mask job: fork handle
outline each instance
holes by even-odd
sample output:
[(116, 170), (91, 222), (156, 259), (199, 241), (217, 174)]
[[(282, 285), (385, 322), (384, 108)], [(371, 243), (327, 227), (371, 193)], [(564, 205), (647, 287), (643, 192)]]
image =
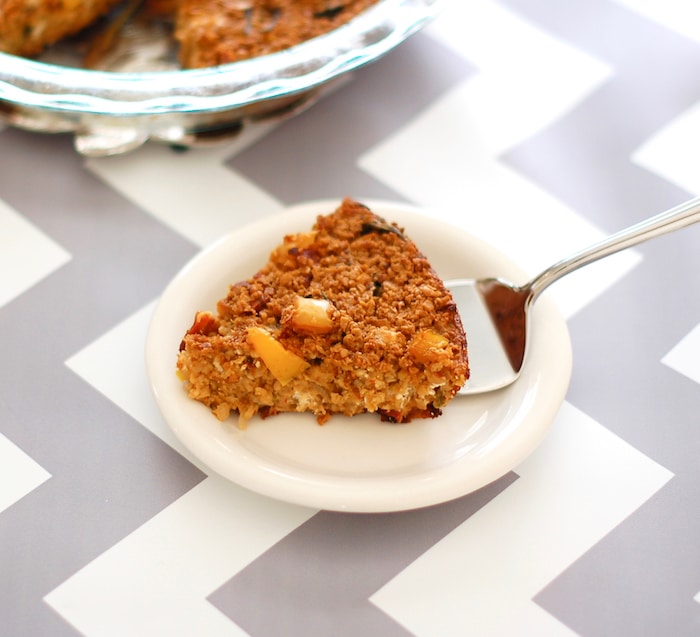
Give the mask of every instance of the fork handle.
[(533, 301), (546, 288), (562, 277), (580, 268), (593, 262), (651, 239), (687, 226), (700, 221), (700, 197), (697, 197), (620, 231), (599, 242), (556, 263), (540, 273), (522, 288), (530, 290), (530, 300)]

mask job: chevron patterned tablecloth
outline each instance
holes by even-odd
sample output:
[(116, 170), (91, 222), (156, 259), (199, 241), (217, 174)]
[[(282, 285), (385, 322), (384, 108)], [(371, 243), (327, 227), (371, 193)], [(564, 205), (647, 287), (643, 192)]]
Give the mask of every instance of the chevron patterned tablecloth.
[(454, 0), (430, 25), (293, 120), (250, 127), (228, 145), (180, 152), (152, 142), (127, 155), (89, 160), (75, 153), (70, 136), (37, 134), (4, 127), (0, 139), (0, 636), (386, 637), (700, 635), (700, 227), (692, 227), (604, 260), (554, 286), (549, 294), (567, 319), (573, 347), (573, 374), (568, 394), (541, 446), (512, 472), (479, 491), (443, 504), (400, 513), (354, 514), (314, 510), (258, 495), (213, 474), (178, 443), (155, 406), (144, 369), (144, 343), (149, 320), (163, 288), (192, 256), (222, 235), (304, 200), (344, 197), (387, 199), (424, 207), (492, 244), (532, 273), (612, 232), (700, 193), (700, 9), (690, 0)]

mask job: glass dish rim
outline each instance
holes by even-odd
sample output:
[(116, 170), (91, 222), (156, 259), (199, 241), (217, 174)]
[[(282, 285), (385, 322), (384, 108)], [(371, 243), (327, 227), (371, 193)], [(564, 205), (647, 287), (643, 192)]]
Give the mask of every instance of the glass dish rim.
[(156, 115), (212, 113), (245, 107), (259, 102), (301, 93), (322, 85), (379, 57), (419, 30), (436, 15), (444, 0), (381, 0), (347, 23), (332, 31), (282, 51), (252, 59), (204, 69), (172, 70), (118, 73), (61, 66), (0, 52), (0, 102), (42, 110), (123, 117), (152, 116)]

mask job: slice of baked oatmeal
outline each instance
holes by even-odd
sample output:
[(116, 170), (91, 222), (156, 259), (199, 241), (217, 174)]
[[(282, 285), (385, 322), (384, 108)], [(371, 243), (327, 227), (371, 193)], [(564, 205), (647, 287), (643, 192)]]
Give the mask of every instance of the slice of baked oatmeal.
[(334, 213), (319, 217), (311, 230), (284, 237), (283, 242), (273, 250), (266, 265), (250, 279), (230, 285), (227, 296), (218, 302), (216, 314), (200, 310), (181, 342), (177, 370), (190, 397), (206, 404), (221, 421), (237, 412), (241, 427), (255, 414), (265, 417), (284, 412), (312, 412), (321, 425), (333, 414), (353, 415), (373, 411), (389, 422), (407, 422), (414, 418), (436, 417), (468, 379), (467, 341), (453, 298), (422, 253), (397, 225), (388, 223), (361, 204), (346, 198)]

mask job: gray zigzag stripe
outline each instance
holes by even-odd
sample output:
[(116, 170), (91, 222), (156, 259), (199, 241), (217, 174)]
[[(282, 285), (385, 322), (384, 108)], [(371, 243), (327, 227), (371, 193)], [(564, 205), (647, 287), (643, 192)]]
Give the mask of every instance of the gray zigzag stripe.
[[(700, 293), (696, 290), (689, 294), (668, 285), (680, 263), (700, 268), (697, 246), (700, 235), (696, 232), (671, 239), (644, 250), (645, 260), (631, 275), (570, 322), (574, 351), (600, 352), (597, 362), (590, 356), (575, 368), (569, 400), (627, 441), (674, 472), (676, 476), (662, 490), (543, 591), (536, 599), (543, 607), (583, 635), (696, 635), (700, 619), (700, 606), (692, 599), (699, 589), (698, 568), (700, 561), (700, 520), (697, 504), (700, 500), (700, 469), (698, 465), (700, 396), (697, 385), (661, 365), (659, 359), (675, 344), (657, 335), (676, 332), (678, 341), (700, 318)], [(663, 291), (653, 302), (631, 317), (626, 297), (642, 298), (650, 290)], [(635, 321), (637, 333), (647, 335), (643, 342), (628, 339), (625, 323)]]
[[(350, 85), (327, 97), (325, 101), (300, 116), (231, 160), (230, 165), (280, 200), (289, 204), (322, 198), (335, 198), (345, 196), (383, 198), (401, 202), (404, 198), (379, 180), (358, 169), (356, 162), (358, 157), (408, 122), (452, 87), (475, 71), (467, 62), (420, 32), (382, 59), (358, 72)], [(384, 104), (380, 112), (374, 107), (368, 117), (365, 104)], [(444, 166), (425, 166), (426, 173), (432, 170), (445, 170)], [(420, 161), (420, 149), (416, 148), (415, 161)], [(298, 162), (298, 155), (303, 155), (304, 161)], [(348, 184), (352, 184), (353, 192), (348, 192)]]
[[(373, 594), (432, 546), (511, 484), (518, 477), (511, 473), (494, 483), (470, 495), (436, 507), (393, 514), (359, 515), (322, 512), (294, 531), (210, 596), (210, 600), (252, 636), (279, 637), (355, 637), (359, 635), (380, 635), (384, 637), (409, 637), (405, 629), (368, 601)], [(263, 597), (274, 600), (275, 613), (261, 615), (255, 600)]]
[[(700, 621), (700, 607), (692, 598), (700, 588), (697, 568), (700, 563), (700, 520), (695, 503), (700, 502), (700, 471), (697, 461), (700, 437), (697, 421), (700, 405), (698, 386), (661, 365), (659, 361), (700, 319), (700, 291), (676, 289), (670, 282), (683, 271), (700, 270), (699, 229), (693, 228), (642, 247), (645, 263), (569, 322), (575, 351), (588, 351), (587, 359), (577, 362), (568, 400), (676, 474), (675, 478), (659, 493), (537, 596), (537, 602), (582, 635), (696, 635)], [(543, 0), (509, 0), (506, 4), (611, 64), (615, 74), (608, 84), (555, 125), (509, 154), (506, 161), (592, 220), (611, 231), (683, 200), (688, 195), (630, 162), (630, 156), (649, 136), (700, 98), (700, 47), (612, 3), (586, 0), (565, 3)], [(631, 341), (626, 335), (627, 321), (635, 321), (636, 332), (648, 335), (644, 342)], [(629, 298), (650, 300), (631, 317)], [(668, 519), (668, 524), (659, 528), (659, 519)], [(608, 142), (613, 138), (619, 141), (614, 149)]]
[[(0, 634), (15, 637), (22, 635), (75, 635), (75, 631), (41, 601), (48, 592), (199, 482), (203, 474), (77, 377), (64, 364), (65, 359), (157, 296), (174, 271), (192, 254), (194, 248), (133, 207), (84, 170), (65, 137), (34, 138), (28, 153), (25, 133), (7, 129), (0, 136), (4, 158), (0, 179), (3, 198), (72, 253), (72, 261), (0, 310), (0, 328), (4, 335), (0, 363), (0, 427), (4, 434), (52, 474), (51, 479), (0, 514)], [(79, 191), (66, 190), (64, 183), (79, 183)], [(37, 168), (47, 178), (36, 183)], [(152, 249), (160, 251), (156, 263), (151, 259)]]
[(571, 206), (589, 220), (611, 230), (611, 219), (621, 226), (639, 220), (683, 199), (687, 195), (664, 180), (631, 162), (631, 154), (653, 134), (700, 98), (700, 85), (693, 79), (700, 76), (700, 46), (605, 0), (505, 0), (507, 5), (579, 48), (610, 64), (614, 74), (597, 92), (581, 103), (569, 114), (505, 156), (504, 160)]

